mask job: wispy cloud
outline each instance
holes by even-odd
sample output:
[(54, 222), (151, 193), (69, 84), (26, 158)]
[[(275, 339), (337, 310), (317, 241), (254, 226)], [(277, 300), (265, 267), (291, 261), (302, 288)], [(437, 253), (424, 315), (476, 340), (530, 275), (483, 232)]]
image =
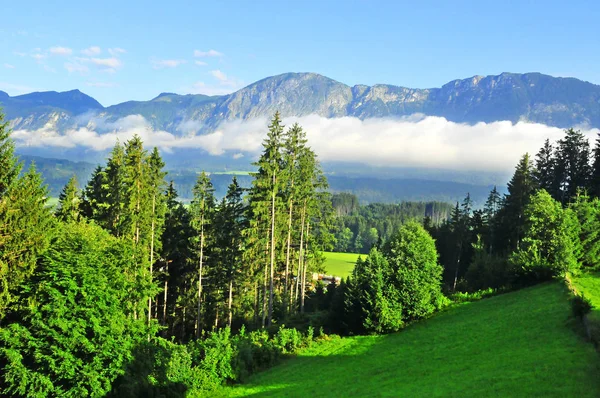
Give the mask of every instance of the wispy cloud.
[(11, 64), (7, 63), (4, 63), (4, 67), (8, 69), (15, 69), (15, 66)]
[(243, 82), (233, 77), (229, 76), (220, 70), (212, 70), (208, 73), (218, 81), (218, 85), (225, 91), (231, 92), (243, 87)]
[(111, 82), (86, 82), (86, 85), (91, 87), (104, 88), (110, 88), (119, 86), (115, 83)]
[(196, 59), (195, 64), (198, 66), (204, 66), (209, 65), (206, 62), (197, 60)]
[(85, 55), (90, 57), (99, 55), (102, 51), (100, 47), (96, 46), (92, 46), (81, 51), (81, 53)]
[(117, 47), (113, 48), (109, 48), (108, 51), (110, 55), (115, 56), (119, 56), (120, 54), (124, 54), (128, 52), (125, 49)]
[(91, 58), (88, 60), (102, 71), (110, 73), (116, 72), (123, 65), (121, 60), (115, 57), (109, 58)]
[(41, 62), (43, 60), (47, 57), (45, 54), (38, 52), (34, 52), (36, 53), (31, 54), (31, 57), (37, 61), (37, 62)]
[(194, 50), (194, 57), (222, 57), (225, 55), (224, 54), (218, 51), (211, 49), (207, 51)]
[(85, 65), (79, 62), (75, 61), (76, 62), (66, 62), (64, 65), (65, 69), (70, 73), (78, 73), (84, 75), (88, 73), (89, 73), (89, 68)]
[(67, 56), (71, 55), (73, 51), (72, 50), (71, 48), (59, 46), (54, 46), (56, 47), (52, 47), (48, 50), (50, 54), (54, 55), (63, 56)]
[(169, 59), (162, 60), (160, 59), (154, 59), (154, 58), (150, 60), (150, 61), (154, 69), (175, 68), (187, 62), (185, 60)]

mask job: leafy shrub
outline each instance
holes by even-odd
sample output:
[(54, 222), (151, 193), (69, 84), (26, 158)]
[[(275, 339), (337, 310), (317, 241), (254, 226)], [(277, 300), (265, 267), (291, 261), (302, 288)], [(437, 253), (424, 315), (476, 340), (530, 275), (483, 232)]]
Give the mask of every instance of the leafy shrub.
[(586, 298), (583, 293), (574, 296), (571, 300), (571, 308), (573, 313), (575, 317), (581, 318), (591, 312), (593, 307), (590, 299)]

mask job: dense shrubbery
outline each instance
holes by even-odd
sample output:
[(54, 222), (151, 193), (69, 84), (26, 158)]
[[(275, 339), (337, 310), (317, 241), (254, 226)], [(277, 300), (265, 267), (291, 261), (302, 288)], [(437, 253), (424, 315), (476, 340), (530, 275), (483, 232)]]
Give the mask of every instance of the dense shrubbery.
[(115, 382), (111, 395), (122, 397), (157, 396), (179, 396), (186, 392), (192, 395), (210, 395), (220, 388), (223, 384), (243, 381), (251, 374), (275, 364), (287, 354), (293, 354), (302, 348), (310, 346), (313, 341), (312, 328), (306, 335), (282, 325), (272, 337), (266, 330), (247, 332), (243, 329), (236, 335), (231, 334), (229, 328), (209, 333), (203, 338), (184, 345), (176, 344), (161, 338), (156, 338), (138, 347), (133, 361), (127, 366), (126, 373)]

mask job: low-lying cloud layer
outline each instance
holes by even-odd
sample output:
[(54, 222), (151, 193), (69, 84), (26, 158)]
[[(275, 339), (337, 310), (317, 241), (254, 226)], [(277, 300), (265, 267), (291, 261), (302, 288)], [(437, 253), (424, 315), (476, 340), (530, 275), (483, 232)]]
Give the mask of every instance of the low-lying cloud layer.
[[(429, 167), (462, 170), (508, 171), (513, 169), (520, 157), (526, 152), (535, 155), (547, 137), (554, 142), (564, 135), (563, 129), (533, 123), (521, 122), (514, 124), (508, 121), (470, 125), (451, 122), (444, 118), (419, 115), (403, 118), (382, 118), (361, 120), (353, 117), (331, 118), (311, 115), (285, 119), (284, 123), (289, 126), (297, 121), (306, 131), (309, 145), (314, 149), (322, 161), (333, 162), (338, 161), (363, 163), (375, 166), (420, 167)], [(50, 128), (35, 130), (17, 130), (12, 134), (18, 145), (34, 147), (50, 146), (68, 148), (81, 147), (99, 151), (111, 148), (118, 139), (121, 143), (138, 133), (148, 146), (156, 146), (168, 152), (175, 151), (179, 148), (199, 148), (213, 155), (254, 158), (260, 152), (269, 121), (265, 118), (225, 121), (212, 133), (201, 135), (196, 132), (202, 127), (198, 121), (186, 121), (177, 126), (178, 136), (165, 131), (154, 130), (146, 119), (139, 115), (131, 115), (113, 122), (107, 122), (103, 119), (95, 119), (85, 127), (69, 130), (61, 134)], [(596, 129), (581, 129), (593, 143), (600, 130)]]

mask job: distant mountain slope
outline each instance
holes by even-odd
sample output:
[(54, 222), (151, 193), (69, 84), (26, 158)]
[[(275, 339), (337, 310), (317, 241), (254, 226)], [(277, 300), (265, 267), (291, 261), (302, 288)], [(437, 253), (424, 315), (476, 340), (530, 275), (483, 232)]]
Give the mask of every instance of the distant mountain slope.
[(524, 120), (564, 128), (582, 124), (600, 128), (600, 86), (572, 78), (559, 78), (537, 73), (516, 74), (512, 73), (484, 77), (480, 76), (449, 82), (440, 88), (414, 89), (383, 84), (371, 86), (359, 85), (352, 87), (315, 73), (287, 73), (258, 81), (232, 94), (220, 96), (162, 94), (149, 101), (130, 101), (105, 108), (92, 98), (78, 91), (35, 93), (12, 97), (0, 91), (0, 102), (15, 129), (54, 128), (60, 130), (89, 125), (91, 113), (110, 122), (129, 115), (141, 115), (155, 128), (178, 134), (211, 131), (220, 123), (227, 120), (269, 117), (278, 109), (284, 116), (298, 116), (316, 114), (326, 117), (354, 116), (362, 119), (376, 117), (399, 117), (418, 113), (444, 117), (451, 121), (470, 123), (506, 120), (514, 122)]

